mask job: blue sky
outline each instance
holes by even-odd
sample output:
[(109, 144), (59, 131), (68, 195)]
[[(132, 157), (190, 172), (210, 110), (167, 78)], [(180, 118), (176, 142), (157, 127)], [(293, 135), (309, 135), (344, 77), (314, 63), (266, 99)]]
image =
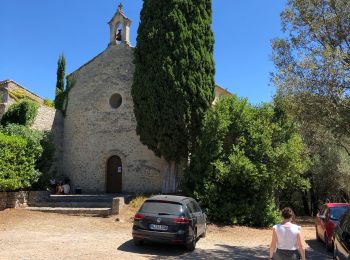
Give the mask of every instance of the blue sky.
[[(63, 52), (66, 57), (67, 63), (66, 72), (70, 73), (107, 48), (109, 37), (109, 28), (107, 23), (116, 11), (119, 1), (113, 0), (30, 0), (0, 0), (0, 80), (7, 79), (12, 79), (41, 96), (53, 99), (55, 90), (57, 62), (59, 54)], [(269, 75), (274, 69), (271, 59), (271, 50), (270, 43), (271, 39), (282, 36), (279, 16), (285, 5), (286, 0), (213, 0), (213, 29), (215, 36), (215, 46), (214, 55), (216, 70), (215, 79), (216, 83), (241, 97), (247, 97), (249, 101), (255, 104), (262, 102), (269, 101), (274, 93), (274, 87), (270, 85)], [(136, 34), (139, 21), (139, 15), (142, 5), (142, 0), (122, 0), (124, 13), (132, 20), (131, 33), (131, 44), (136, 46)]]

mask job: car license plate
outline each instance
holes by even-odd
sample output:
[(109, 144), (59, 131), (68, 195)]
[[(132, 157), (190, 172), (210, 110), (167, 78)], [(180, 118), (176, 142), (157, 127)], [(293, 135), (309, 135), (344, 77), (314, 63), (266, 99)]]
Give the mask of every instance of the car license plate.
[(164, 231), (168, 230), (168, 226), (164, 225), (162, 225), (150, 224), (150, 229), (155, 230), (159, 230)]

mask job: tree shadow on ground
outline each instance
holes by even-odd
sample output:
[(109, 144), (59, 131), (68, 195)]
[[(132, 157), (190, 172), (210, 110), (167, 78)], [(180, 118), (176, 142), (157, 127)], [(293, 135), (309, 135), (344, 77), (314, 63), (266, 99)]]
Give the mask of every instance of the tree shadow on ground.
[(313, 239), (314, 240), (307, 240), (305, 241), (309, 248), (306, 253), (307, 259), (318, 260), (323, 260), (332, 259), (332, 252), (328, 252), (326, 251), (324, 243), (318, 241)]
[[(215, 248), (207, 249), (202, 249), (198, 247), (192, 252), (188, 252), (182, 245), (174, 245), (155, 243), (148, 242), (141, 246), (135, 246), (132, 240), (128, 240), (117, 248), (117, 250), (121, 251), (134, 253), (152, 259), (183, 259), (188, 260), (203, 259), (236, 259), (245, 260), (266, 259), (268, 256), (268, 247), (264, 246), (250, 247), (225, 245), (221, 244), (214, 244)], [(307, 259), (314, 260), (325, 260), (332, 259), (332, 253), (326, 251), (324, 244), (315, 240), (306, 240), (306, 242), (309, 247), (306, 252)]]
[(267, 247), (251, 247), (233, 246), (218, 244), (214, 244), (215, 248), (207, 249), (196, 248), (193, 252), (188, 252), (183, 246), (179, 245), (173, 245), (153, 243), (146, 243), (141, 246), (135, 246), (132, 240), (129, 240), (117, 248), (121, 251), (135, 253), (145, 257), (149, 257), (149, 259), (183, 259), (187, 260), (202, 259), (238, 259), (243, 260), (266, 259), (268, 256), (268, 251)]

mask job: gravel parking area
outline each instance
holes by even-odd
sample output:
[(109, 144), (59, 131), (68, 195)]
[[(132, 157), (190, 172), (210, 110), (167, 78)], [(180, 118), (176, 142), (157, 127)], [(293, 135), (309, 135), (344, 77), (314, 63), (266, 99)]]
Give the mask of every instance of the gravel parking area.
[[(235, 226), (220, 227), (213, 225), (208, 225), (207, 237), (198, 241), (195, 252), (188, 252), (183, 248), (175, 245), (155, 244), (148, 243), (138, 247), (134, 246), (131, 235), (132, 224), (129, 211), (125, 210), (125, 214), (106, 218), (79, 216), (71, 216), (52, 213), (33, 212), (21, 209), (8, 209), (0, 212), (0, 259), (124, 259), (246, 259), (266, 259), (268, 255), (268, 247), (271, 235), (271, 229), (258, 229)], [(322, 243), (316, 242), (312, 220), (302, 222), (304, 236), (306, 241), (308, 259), (332, 259), (331, 254), (326, 252)]]

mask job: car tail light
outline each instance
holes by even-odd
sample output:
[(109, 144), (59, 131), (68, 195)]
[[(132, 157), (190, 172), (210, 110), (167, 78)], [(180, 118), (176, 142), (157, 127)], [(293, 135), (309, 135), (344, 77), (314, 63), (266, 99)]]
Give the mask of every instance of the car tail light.
[(174, 221), (175, 223), (180, 224), (188, 224), (189, 222), (188, 218), (182, 217), (178, 217), (180, 218), (175, 218)]
[(136, 213), (134, 217), (134, 220), (141, 220), (145, 217), (144, 214), (138, 213)]

